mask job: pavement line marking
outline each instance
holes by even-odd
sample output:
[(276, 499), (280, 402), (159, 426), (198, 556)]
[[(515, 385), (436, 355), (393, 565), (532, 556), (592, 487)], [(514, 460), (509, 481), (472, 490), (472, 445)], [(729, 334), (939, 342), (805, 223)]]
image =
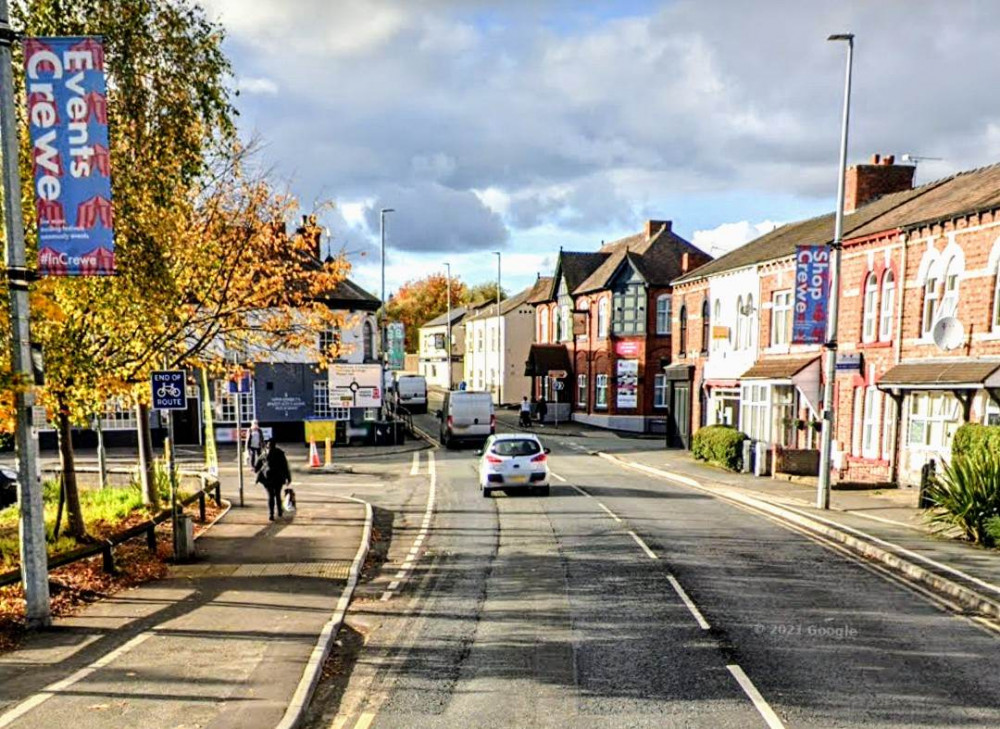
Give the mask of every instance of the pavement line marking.
[(688, 609), (695, 618), (699, 625), (704, 630), (710, 630), (710, 625), (697, 607), (673, 575), (667, 575), (667, 578), (674, 590), (684, 603)]
[(629, 530), (628, 533), (646, 554), (651, 559), (656, 560), (659, 558), (638, 535), (633, 531)]
[(0, 727), (6, 727), (27, 713), (56, 695), (89, 676), (140, 645), (155, 634), (151, 631), (147, 631), (137, 635), (121, 646), (85, 667), (80, 669), (71, 675), (47, 686), (37, 693), (17, 705), (0, 716)]
[(564, 483), (568, 480), (567, 479), (551, 471), (550, 470), (550, 475), (555, 478), (559, 481)]
[(419, 471), (420, 459), (420, 451), (414, 451), (412, 459), (412, 463), (410, 471), (410, 475), (418, 475)]
[(380, 597), (381, 602), (388, 601), (406, 578), (414, 566), (413, 554), (417, 551), (428, 534), (436, 502), (436, 463), (433, 449), (427, 453), (427, 469), (430, 481), (428, 498), (424, 516), (420, 526), (420, 530), (410, 549), (410, 556), (403, 562), (402, 567), (395, 575), (394, 579)]
[(368, 729), (371, 725), (375, 718), (375, 714), (371, 712), (366, 712), (360, 715), (358, 722), (355, 725), (355, 729)]
[(729, 664), (727, 668), (753, 703), (770, 729), (785, 729), (785, 726), (742, 669), (737, 664)]
[(622, 523), (621, 517), (619, 517), (601, 502), (597, 502), (598, 506), (603, 510), (617, 522)]
[(345, 726), (349, 719), (350, 718), (346, 716), (342, 716), (334, 720), (330, 728), (331, 729), (341, 729)]

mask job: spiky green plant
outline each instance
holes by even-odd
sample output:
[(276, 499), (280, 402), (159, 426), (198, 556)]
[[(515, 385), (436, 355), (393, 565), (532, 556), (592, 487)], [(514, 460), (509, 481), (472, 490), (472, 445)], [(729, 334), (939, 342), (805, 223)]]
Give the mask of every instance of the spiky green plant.
[(927, 516), (929, 523), (940, 530), (956, 528), (970, 541), (989, 546), (995, 544), (995, 538), (988, 526), (992, 520), (1000, 516), (1000, 454), (990, 449), (979, 449), (967, 455), (955, 457), (931, 482), (926, 494), (932, 506)]

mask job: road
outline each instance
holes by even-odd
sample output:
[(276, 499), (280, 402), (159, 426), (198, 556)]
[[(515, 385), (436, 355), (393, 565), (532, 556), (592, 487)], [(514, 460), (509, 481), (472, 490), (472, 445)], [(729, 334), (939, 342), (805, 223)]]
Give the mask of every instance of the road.
[[(343, 695), (314, 707), (309, 726), (347, 729), (430, 727), (913, 727), (1000, 726), (1000, 643), (996, 634), (963, 617), (955, 615), (873, 569), (766, 518), (681, 486), (630, 471), (584, 452), (595, 440), (557, 436), (545, 429), (555, 478), (551, 497), (481, 497), (475, 483), (473, 451), (436, 451), (422, 456), (418, 466), (402, 458), (384, 467), (405, 474), (414, 488), (398, 516), (386, 572), (356, 604), (348, 621), (367, 641), (349, 667)], [(394, 490), (392, 511), (404, 503)], [(427, 503), (433, 493), (433, 515), (427, 519)], [(363, 495), (379, 504), (378, 493)]]

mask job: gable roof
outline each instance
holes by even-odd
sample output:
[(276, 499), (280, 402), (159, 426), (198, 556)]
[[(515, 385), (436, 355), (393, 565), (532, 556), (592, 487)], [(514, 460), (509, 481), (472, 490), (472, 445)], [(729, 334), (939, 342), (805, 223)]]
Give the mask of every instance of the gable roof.
[[(422, 324), (420, 328), (446, 325), (448, 324), (448, 311)], [(466, 307), (460, 306), (451, 308), (451, 323), (454, 327), (466, 314)]]
[[(526, 303), (533, 292), (539, 284), (537, 280), (536, 283), (512, 296), (505, 299), (501, 302), (500, 309), (501, 317), (520, 306)], [(495, 302), (482, 307), (477, 312), (468, 318), (469, 321), (487, 319), (496, 316), (496, 307)]]
[(379, 309), (381, 305), (380, 299), (372, 295), (349, 279), (343, 278), (333, 289), (322, 296), (324, 303), (333, 308), (344, 307), (342, 308), (375, 311)]
[(628, 258), (650, 286), (666, 286), (682, 272), (684, 253), (710, 258), (708, 254), (664, 227), (649, 239), (642, 233), (625, 237), (602, 246), (598, 253), (606, 255), (605, 260), (573, 291), (578, 295), (607, 288), (612, 278), (624, 261)]
[(531, 304), (537, 304), (549, 300), (554, 278), (550, 276), (539, 276), (534, 284), (531, 288), (526, 303)]

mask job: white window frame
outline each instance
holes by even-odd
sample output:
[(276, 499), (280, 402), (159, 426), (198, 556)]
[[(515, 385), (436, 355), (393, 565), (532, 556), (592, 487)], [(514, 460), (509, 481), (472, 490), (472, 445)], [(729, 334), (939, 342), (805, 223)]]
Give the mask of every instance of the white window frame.
[(573, 332), (571, 307), (567, 305), (561, 306), (561, 311), (563, 335), (562, 341), (567, 342), (573, 340)]
[(740, 429), (754, 440), (770, 442), (770, 389), (769, 385), (750, 382), (741, 384), (740, 399)]
[(137, 430), (138, 422), (135, 407), (127, 404), (122, 398), (112, 398), (106, 402), (103, 410), (99, 416), (100, 424), (102, 431), (115, 430)]
[(666, 374), (659, 373), (654, 376), (654, 389), (653, 408), (666, 408), (668, 405), (667, 401), (668, 389), (668, 382)]
[(251, 384), (250, 391), (237, 394), (228, 392), (228, 380), (215, 380), (215, 406), (219, 415), (217, 419), (217, 423), (236, 423), (236, 400), (238, 396), (240, 403), (240, 417), (242, 423), (248, 424), (256, 418), (255, 405), (255, 387)]
[(951, 441), (954, 433), (961, 424), (961, 404), (951, 393), (935, 392), (915, 392), (910, 395), (907, 440), (907, 447), (914, 449), (921, 449), (939, 451), (950, 449)]
[(868, 387), (864, 389), (863, 404), (861, 453), (863, 457), (871, 459), (879, 459), (879, 414), (881, 403), (881, 393), (874, 387)]
[(597, 374), (595, 377), (595, 409), (608, 409), (608, 380), (609, 378), (607, 374)]
[(742, 349), (742, 342), (743, 338), (742, 334), (743, 328), (743, 316), (742, 312), (743, 308), (743, 298), (741, 294), (737, 300), (736, 306), (737, 310), (736, 315), (736, 325), (734, 341), (734, 349), (738, 350)]
[(539, 329), (539, 343), (548, 343), (549, 337), (549, 318), (547, 309), (538, 309)]
[(753, 293), (747, 295), (745, 306), (746, 314), (740, 314), (744, 318), (742, 329), (744, 340), (743, 349), (749, 350), (753, 349), (753, 318), (754, 304)]
[(589, 386), (587, 374), (579, 374), (577, 377), (577, 406), (586, 407), (587, 403), (587, 398)]
[(938, 306), (938, 287), (936, 278), (929, 277), (924, 286), (924, 297), (922, 315), (921, 331), (923, 336), (928, 336), (932, 330), (936, 317)]
[(863, 296), (863, 312), (862, 341), (866, 343), (875, 342), (878, 331), (878, 281), (874, 272), (869, 272), (865, 282)]
[(669, 336), (671, 332), (671, 326), (670, 322), (671, 314), (671, 295), (664, 294), (657, 297), (656, 302), (656, 334), (659, 336)]
[[(713, 306), (713, 316), (712, 321), (717, 324), (720, 322), (721, 312), (721, 302), (719, 299), (715, 299)], [(721, 339), (716, 339), (713, 335), (711, 345), (711, 351), (717, 351), (721, 345)]]
[(332, 413), (330, 405), (329, 394), (329, 381), (325, 379), (314, 380), (313, 387), (313, 404), (312, 413), (314, 417), (318, 418), (329, 419)]
[(603, 339), (607, 338), (609, 329), (609, 301), (606, 297), (600, 299), (598, 305), (598, 312), (597, 316), (598, 320), (598, 338)]
[(893, 332), (895, 285), (894, 275), (892, 270), (886, 270), (883, 276), (881, 284), (881, 291), (879, 329), (879, 341), (891, 341)]
[(332, 326), (320, 331), (318, 339), (318, 344), (320, 352), (325, 355), (332, 349), (336, 351), (337, 358), (342, 354), (339, 350), (339, 346), (341, 339), (341, 332), (340, 327)]
[(883, 408), (883, 420), (881, 454), (884, 460), (892, 460), (894, 456), (895, 435), (896, 431), (895, 403), (892, 398), (882, 396)]
[(771, 326), (770, 341), (771, 347), (781, 347), (788, 346), (791, 341), (793, 304), (791, 290), (785, 290), (772, 293)]
[(998, 266), (995, 277), (993, 307), (992, 324), (992, 329), (995, 331), (1000, 331), (1000, 266)]
[(957, 313), (959, 297), (959, 286), (960, 272), (958, 269), (958, 260), (957, 256), (953, 256), (949, 261), (945, 271), (943, 282), (943, 294), (937, 312), (936, 319), (945, 316), (953, 316)]

